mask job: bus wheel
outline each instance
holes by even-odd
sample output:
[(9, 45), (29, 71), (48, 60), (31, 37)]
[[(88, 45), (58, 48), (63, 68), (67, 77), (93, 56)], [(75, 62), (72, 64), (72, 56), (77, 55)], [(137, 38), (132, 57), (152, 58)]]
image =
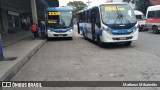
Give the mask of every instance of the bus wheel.
[(104, 43), (101, 41), (100, 36), (97, 36), (97, 40), (98, 44), (100, 47), (104, 47)]
[(139, 32), (142, 32), (144, 30), (141, 28), (139, 28)]
[(153, 26), (153, 28), (152, 29), (154, 34), (157, 34), (158, 32), (158, 27), (157, 26)]
[(124, 42), (124, 46), (130, 46), (132, 42), (133, 41), (129, 41), (125, 43)]
[(148, 31), (148, 29), (145, 29), (145, 31)]
[(73, 40), (73, 37), (69, 37), (70, 40)]

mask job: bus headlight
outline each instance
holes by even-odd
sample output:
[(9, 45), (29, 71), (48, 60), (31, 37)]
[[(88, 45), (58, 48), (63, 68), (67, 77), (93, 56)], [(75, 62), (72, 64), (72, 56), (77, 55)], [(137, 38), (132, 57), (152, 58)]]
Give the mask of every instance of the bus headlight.
[(47, 30), (49, 32), (53, 32), (51, 30)]
[(112, 31), (110, 30), (109, 29), (109, 28), (103, 30), (105, 31), (111, 35), (112, 35)]
[(74, 30), (71, 29), (67, 32), (72, 32)]
[(134, 33), (139, 30), (139, 26), (138, 26), (134, 28), (133, 33)]

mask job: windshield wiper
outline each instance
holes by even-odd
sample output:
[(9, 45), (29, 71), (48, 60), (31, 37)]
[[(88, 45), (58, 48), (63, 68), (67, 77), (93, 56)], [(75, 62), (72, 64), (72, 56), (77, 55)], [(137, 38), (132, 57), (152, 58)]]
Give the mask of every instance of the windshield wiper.
[(117, 5), (115, 5), (117, 10), (116, 9), (117, 15), (116, 21), (115, 19), (113, 26), (112, 24), (112, 28), (115, 24), (117, 20), (117, 19), (121, 20), (121, 24), (122, 23), (124, 18), (129, 24), (131, 27), (131, 24), (129, 20), (121, 14), (119, 10), (118, 9)]
[(125, 17), (122, 15), (122, 21), (124, 18), (127, 22), (128, 20), (128, 22), (131, 27), (131, 22)]
[(117, 6), (115, 5), (117, 10), (116, 13), (117, 11), (117, 15), (116, 19), (112, 25), (112, 28), (114, 26), (117, 21), (118, 18), (120, 20), (119, 16), (119, 12)]

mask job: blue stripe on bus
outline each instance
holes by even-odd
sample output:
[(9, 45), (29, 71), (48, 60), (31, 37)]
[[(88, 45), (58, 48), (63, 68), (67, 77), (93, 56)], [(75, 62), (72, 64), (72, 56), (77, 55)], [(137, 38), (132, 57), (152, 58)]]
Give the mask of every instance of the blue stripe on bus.
[(80, 31), (83, 31), (83, 27), (81, 25), (79, 28)]
[(104, 30), (100, 29), (96, 29), (95, 32), (96, 35), (102, 36), (102, 31)]
[(91, 28), (87, 28), (87, 33), (92, 33), (92, 29)]
[[(111, 34), (127, 34), (131, 33), (135, 30), (136, 26), (133, 27), (129, 29), (119, 29), (117, 30), (109, 28), (107, 29), (109, 30), (113, 33)], [(80, 26), (80, 31), (86, 30), (87, 33), (92, 33), (92, 30), (89, 28)], [(102, 31), (104, 30), (100, 29), (96, 29), (95, 32), (96, 35), (102, 36)]]
[(59, 33), (66, 32), (74, 28), (72, 28), (72, 27), (64, 29), (56, 29), (48, 27), (47, 26), (47, 30), (49, 30)]
[[(86, 27), (80, 26), (79, 27), (80, 32), (81, 31), (85, 30), (85, 32), (90, 33), (92, 33), (92, 30)], [(100, 29), (96, 29), (95, 32), (96, 35), (102, 36), (102, 31), (104, 30)]]
[[(95, 29), (95, 34), (101, 36), (102, 36), (102, 31), (104, 30), (100, 29)], [(92, 29), (90, 28), (88, 28), (87, 31), (88, 33), (92, 33)]]
[(120, 29), (116, 30), (109, 28), (107, 29), (109, 30), (113, 33), (111, 34), (127, 34), (132, 33), (135, 29), (136, 27), (135, 26), (129, 29)]

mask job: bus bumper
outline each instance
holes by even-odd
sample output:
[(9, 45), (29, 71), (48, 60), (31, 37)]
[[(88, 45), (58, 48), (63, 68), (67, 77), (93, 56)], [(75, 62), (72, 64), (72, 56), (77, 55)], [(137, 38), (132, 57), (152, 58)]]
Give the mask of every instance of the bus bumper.
[(73, 30), (72, 30), (65, 32), (61, 33), (53, 32), (53, 31), (51, 32), (47, 32), (47, 36), (50, 38), (59, 37), (71, 37), (69, 38), (73, 37)]
[(112, 35), (108, 33), (105, 31), (102, 32), (102, 36), (100, 37), (102, 42), (107, 43), (121, 42), (132, 41), (139, 39), (138, 38), (138, 34), (139, 30), (137, 30), (131, 34), (127, 35)]

